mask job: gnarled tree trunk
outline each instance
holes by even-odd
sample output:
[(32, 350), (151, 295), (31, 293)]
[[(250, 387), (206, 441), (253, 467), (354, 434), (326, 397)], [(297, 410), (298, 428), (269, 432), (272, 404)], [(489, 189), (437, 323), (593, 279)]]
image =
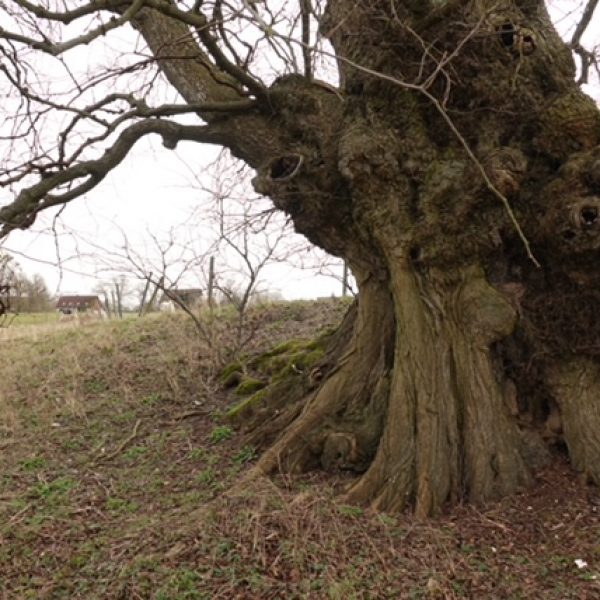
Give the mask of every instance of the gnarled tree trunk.
[[(418, 515), (432, 514), (464, 497), (479, 501), (500, 497), (530, 484), (533, 470), (548, 457), (544, 442), (562, 440), (560, 414), (564, 421), (564, 437), (576, 467), (598, 483), (598, 366), (594, 315), (600, 199), (596, 194), (600, 176), (595, 174), (600, 118), (594, 105), (575, 85), (572, 58), (551, 25), (542, 2), (358, 2), (330, 0), (325, 30), (339, 55), (345, 94), (343, 101), (324, 87), (291, 76), (275, 83), (280, 115), (287, 124), (286, 156), (274, 157), (260, 168), (254, 185), (294, 218), (297, 229), (328, 250), (347, 259), (357, 276), (360, 295), (352, 333), (336, 351), (339, 362), (328, 370), (318, 388), (306, 397), (304, 408), (264, 454), (257, 467), (264, 472), (315, 467), (351, 469), (360, 474), (347, 492), (347, 499), (391, 511), (413, 504)], [(584, 310), (573, 312), (574, 297)]]

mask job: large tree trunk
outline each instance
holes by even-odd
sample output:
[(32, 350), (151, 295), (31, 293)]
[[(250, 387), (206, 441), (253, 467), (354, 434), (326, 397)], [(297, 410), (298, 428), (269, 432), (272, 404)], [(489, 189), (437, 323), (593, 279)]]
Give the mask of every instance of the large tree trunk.
[(276, 82), (282, 119), (290, 119), (283, 98), (295, 98), (296, 129), (290, 128), (290, 155), (275, 158), (260, 170), (254, 185), (293, 217), (298, 230), (329, 251), (345, 258), (356, 273), (360, 292), (351, 334), (334, 337), (322, 381), (286, 419), (280, 412), (275, 422), (286, 425), (259, 462), (258, 470), (348, 469), (360, 474), (347, 491), (347, 499), (390, 511), (413, 505), (418, 515), (430, 515), (463, 498), (481, 502), (513, 492), (532, 482), (532, 473), (550, 456), (545, 444), (566, 443), (575, 467), (596, 482), (600, 481), (598, 327), (592, 312), (598, 308), (596, 256), (599, 247), (600, 205), (597, 165), (600, 119), (595, 105), (574, 86), (571, 55), (553, 30), (542, 2), (452, 2), (382, 3), (330, 0), (326, 29), (339, 57), (346, 96), (343, 103), (328, 90), (291, 77)]
[(459, 500), (465, 488), (476, 501), (513, 491), (528, 481), (528, 474), (520, 452), (520, 443), (516, 425), (509, 420), (503, 397), (503, 389), (491, 362), (490, 345), (513, 330), (516, 312), (476, 271), (460, 273), (455, 281), (436, 280), (432, 277), (422, 281), (404, 265), (398, 264), (394, 270), (392, 284), (395, 298), (396, 336), (394, 370), (389, 397), (386, 424), (376, 456), (369, 470), (349, 492), (350, 499), (373, 502), (380, 509), (401, 509), (407, 501), (415, 501), (417, 513), (423, 515), (438, 511), (445, 502)]

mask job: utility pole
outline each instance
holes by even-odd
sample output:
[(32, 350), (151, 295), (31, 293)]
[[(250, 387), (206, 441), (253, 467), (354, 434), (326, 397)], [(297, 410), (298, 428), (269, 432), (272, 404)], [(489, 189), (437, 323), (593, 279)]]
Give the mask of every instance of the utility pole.
[(214, 304), (214, 267), (215, 261), (214, 256), (211, 256), (209, 262), (209, 267), (208, 290), (208, 300), (209, 310), (212, 312)]
[(117, 302), (118, 315), (122, 320), (122, 291), (121, 287), (118, 282), (117, 284), (115, 281), (115, 287)]
[(348, 278), (349, 274), (348, 265), (346, 261), (344, 261), (343, 265), (342, 288), (342, 297), (347, 297), (348, 295), (349, 288), (348, 283)]
[(111, 289), (111, 298), (112, 312), (115, 317), (117, 317), (118, 316), (116, 300), (115, 293), (114, 289)]

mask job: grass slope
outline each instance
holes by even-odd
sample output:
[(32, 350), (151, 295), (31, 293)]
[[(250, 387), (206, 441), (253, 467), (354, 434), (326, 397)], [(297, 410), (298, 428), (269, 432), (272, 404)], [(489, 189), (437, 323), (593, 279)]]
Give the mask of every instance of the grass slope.
[[(260, 480), (228, 492), (255, 458), (255, 453), (220, 416), (236, 401), (220, 388), (212, 350), (199, 340), (190, 322), (182, 315), (164, 315), (137, 320), (89, 324), (13, 338), (0, 336), (3, 360), (0, 364), (0, 599), (28, 598), (105, 599), (326, 598), (599, 598), (600, 538), (597, 491), (579, 484), (563, 462), (540, 474), (536, 490), (483, 508), (463, 507), (436, 521), (418, 522), (407, 515), (384, 515), (341, 504), (334, 497), (348, 482), (348, 476), (326, 477), (317, 473), (294, 479)], [(329, 303), (292, 303), (253, 311), (249, 321), (259, 326), (251, 350), (261, 352), (289, 337), (305, 338), (340, 318), (343, 305)], [(220, 351), (227, 347), (233, 328), (225, 317), (212, 326)], [(586, 560), (587, 566), (578, 568), (576, 559)]]

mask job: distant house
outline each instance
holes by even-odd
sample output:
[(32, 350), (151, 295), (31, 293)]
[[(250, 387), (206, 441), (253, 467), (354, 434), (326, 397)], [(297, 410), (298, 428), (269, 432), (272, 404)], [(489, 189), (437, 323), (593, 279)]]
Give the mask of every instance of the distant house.
[(179, 308), (183, 305), (190, 309), (196, 308), (201, 304), (203, 295), (203, 290), (199, 288), (178, 288), (164, 292), (159, 301), (159, 310), (164, 311), (170, 311)]
[(60, 296), (55, 307), (62, 315), (69, 315), (85, 313), (100, 316), (104, 316), (104, 308), (100, 300), (97, 296), (77, 295), (66, 295), (64, 296)]

